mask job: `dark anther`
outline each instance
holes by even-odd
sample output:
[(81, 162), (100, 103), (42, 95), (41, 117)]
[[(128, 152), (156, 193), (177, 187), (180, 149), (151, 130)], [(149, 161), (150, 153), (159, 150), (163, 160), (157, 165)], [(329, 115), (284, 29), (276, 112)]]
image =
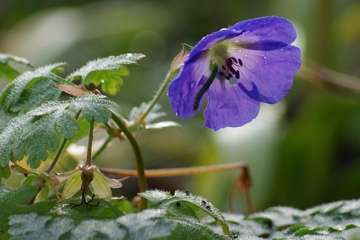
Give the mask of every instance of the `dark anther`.
[(240, 73), (238, 71), (235, 73), (235, 76), (238, 80), (240, 77)]
[(194, 103), (193, 108), (193, 110), (197, 110), (199, 106), (200, 102), (200, 101), (203, 96), (207, 91), (208, 90), (215, 79), (218, 72), (218, 68), (219, 67), (215, 66), (212, 71), (210, 77), (208, 79), (201, 88), (197, 94), (196, 94)]
[(189, 196), (190, 194), (190, 192), (186, 190), (185, 192), (186, 196)]
[(233, 67), (237, 67), (237, 68), (241, 67), (243, 64), (241, 60), (242, 59), (237, 59), (233, 57), (227, 58), (225, 63), (230, 72), (226, 78), (228, 80), (229, 80), (235, 76), (236, 79), (239, 79), (240, 77), (240, 72)]
[(211, 211), (211, 209), (210, 205), (206, 205), (206, 209), (210, 211)]
[(181, 207), (181, 203), (180, 202), (176, 202), (176, 207)]
[(224, 72), (220, 71), (219, 74), (220, 76), (224, 76), (225, 75)]
[(204, 207), (205, 206), (207, 205), (207, 202), (204, 200), (202, 200), (201, 203)]

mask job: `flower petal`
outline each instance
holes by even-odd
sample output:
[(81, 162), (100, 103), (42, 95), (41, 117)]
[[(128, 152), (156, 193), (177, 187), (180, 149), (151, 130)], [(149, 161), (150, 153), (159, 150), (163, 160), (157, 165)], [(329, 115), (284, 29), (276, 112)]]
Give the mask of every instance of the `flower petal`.
[[(195, 63), (189, 63), (185, 64), (183, 68), (176, 78), (171, 82), (168, 93), (172, 107), (176, 114), (180, 117), (185, 118), (193, 116), (196, 113), (197, 109), (194, 110), (194, 105), (195, 99), (197, 94), (210, 75), (209, 65), (210, 67), (209, 59), (206, 55), (202, 55)], [(201, 100), (200, 103), (201, 106)]]
[(239, 70), (240, 72), (240, 79), (238, 83), (242, 90), (248, 94), (248, 96), (258, 101), (269, 103), (276, 103), (286, 96), (292, 85), (296, 73), (300, 67), (301, 63), (300, 49), (293, 46), (288, 46), (277, 50), (265, 51), (261, 51), (246, 49), (239, 49), (231, 53), (236, 57), (242, 59), (243, 65)]
[(243, 125), (249, 122), (256, 117), (259, 111), (259, 102), (249, 97), (236, 85), (232, 85), (225, 81), (216, 80), (213, 84), (209, 90), (208, 95), (208, 103), (204, 113), (205, 117), (205, 126), (212, 129), (217, 130), (221, 128), (228, 127), (238, 127)]
[(241, 21), (229, 28), (229, 29), (237, 31), (241, 33), (241, 37), (245, 39), (248, 37), (252, 37), (254, 36), (258, 38), (257, 40), (260, 41), (281, 42), (287, 44), (292, 43), (296, 38), (296, 32), (292, 23), (288, 20), (284, 18), (276, 16), (269, 16), (257, 18)]

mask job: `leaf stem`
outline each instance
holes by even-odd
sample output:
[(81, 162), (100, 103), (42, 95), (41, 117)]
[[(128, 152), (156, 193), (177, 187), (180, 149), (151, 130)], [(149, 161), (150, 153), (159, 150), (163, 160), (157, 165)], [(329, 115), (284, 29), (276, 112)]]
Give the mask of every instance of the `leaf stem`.
[(147, 116), (148, 115), (159, 100), (162, 94), (163, 94), (167, 87), (169, 83), (172, 79), (173, 77), (176, 73), (176, 71), (170, 70), (166, 75), (166, 76), (159, 87), (155, 94), (148, 105), (146, 110), (144, 112), (139, 118), (137, 123), (139, 124), (143, 123)]
[[(147, 187), (147, 181), (145, 175), (144, 163), (143, 160), (141, 152), (138, 144), (136, 140), (123, 121), (114, 113), (112, 113), (112, 118), (117, 125), (127, 138), (129, 141), (133, 149), (136, 159), (137, 168), (137, 172), (139, 188), (140, 192), (142, 192), (146, 191)], [(142, 209), (146, 208), (147, 204), (145, 199), (141, 197), (140, 208)]]
[(94, 124), (94, 120), (93, 118), (90, 122), (90, 126), (88, 139), (87, 154), (85, 165), (86, 166), (91, 166), (92, 158), (92, 150), (93, 136)]
[[(50, 173), (53, 169), (57, 163), (66, 145), (68, 140), (64, 138), (62, 143), (54, 159), (51, 164), (45, 172), (48, 173)], [(78, 119), (80, 115), (81, 111), (78, 111), (75, 116), (75, 119)]]

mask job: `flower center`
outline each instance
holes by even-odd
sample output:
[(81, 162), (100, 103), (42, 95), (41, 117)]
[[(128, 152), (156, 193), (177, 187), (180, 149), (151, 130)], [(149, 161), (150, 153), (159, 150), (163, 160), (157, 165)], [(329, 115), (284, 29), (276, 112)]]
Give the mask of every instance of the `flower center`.
[(210, 50), (211, 65), (217, 65), (219, 70), (217, 75), (218, 79), (223, 80), (228, 80), (231, 84), (235, 84), (240, 78), (240, 70), (243, 65), (243, 61), (239, 58), (231, 56), (231, 51), (234, 47), (234, 42), (226, 40), (216, 44), (214, 47), (213, 46)]
[(228, 79), (231, 84), (235, 84), (240, 78), (240, 69), (243, 65), (243, 63), (241, 59), (240, 58), (230, 57), (225, 60), (223, 65), (221, 66), (221, 70), (218, 72), (220, 80), (224, 80), (225, 78), (227, 81)]

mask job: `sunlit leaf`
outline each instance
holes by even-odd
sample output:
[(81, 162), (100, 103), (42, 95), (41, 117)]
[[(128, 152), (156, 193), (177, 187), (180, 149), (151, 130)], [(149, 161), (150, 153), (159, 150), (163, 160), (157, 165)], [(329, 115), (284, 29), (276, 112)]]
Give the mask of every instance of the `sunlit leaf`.
[(91, 61), (67, 77), (73, 81), (80, 80), (82, 84), (87, 85), (93, 84), (96, 86), (100, 86), (102, 91), (108, 94), (114, 95), (120, 91), (120, 88), (123, 82), (123, 77), (127, 76), (129, 73), (125, 66), (125, 65), (134, 64), (141, 59), (145, 57), (145, 55), (136, 53), (129, 53), (116, 56), (112, 56)]
[(54, 100), (58, 98), (60, 94), (60, 90), (56, 88), (56, 83), (64, 82), (66, 81), (56, 75), (56, 74), (62, 71), (65, 64), (63, 63), (57, 63), (55, 64), (47, 65), (34, 70), (25, 72), (21, 74), (13, 81), (6, 86), (0, 94), (0, 108), (6, 111), (20, 112), (19, 111), (25, 112), (47, 101)]
[(107, 122), (110, 116), (110, 109), (114, 104), (102, 96), (96, 95), (88, 95), (64, 101), (54, 101), (46, 103), (35, 109), (17, 117), (11, 119), (6, 126), (0, 133), (0, 166), (6, 167), (10, 160), (20, 160), (27, 156), (27, 162), (33, 168), (38, 167), (41, 162), (47, 159), (50, 153), (57, 150), (63, 138), (69, 139), (75, 136), (76, 131), (79, 129), (77, 121), (77, 116), (86, 118), (88, 121), (93, 120), (97, 122)]

